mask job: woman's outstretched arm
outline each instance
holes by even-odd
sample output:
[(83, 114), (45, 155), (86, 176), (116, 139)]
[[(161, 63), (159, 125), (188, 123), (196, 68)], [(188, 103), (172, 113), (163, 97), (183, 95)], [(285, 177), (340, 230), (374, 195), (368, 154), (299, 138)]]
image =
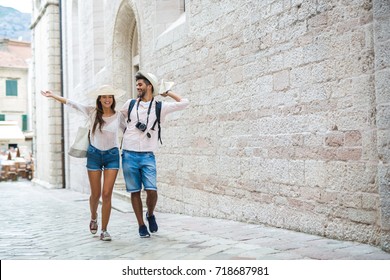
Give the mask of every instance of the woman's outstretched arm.
[(48, 90), (45, 91), (41, 90), (41, 94), (46, 97), (50, 97), (62, 103), (62, 104), (66, 104), (67, 103), (67, 99), (58, 95), (54, 94), (52, 91)]

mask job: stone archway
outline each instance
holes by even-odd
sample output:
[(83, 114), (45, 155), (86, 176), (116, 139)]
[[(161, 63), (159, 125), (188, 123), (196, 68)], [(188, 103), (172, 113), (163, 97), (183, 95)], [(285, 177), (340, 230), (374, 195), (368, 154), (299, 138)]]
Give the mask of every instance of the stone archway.
[[(137, 15), (135, 5), (132, 0), (123, 0), (118, 10), (113, 31), (112, 56), (112, 81), (114, 86), (125, 90), (127, 94), (117, 100), (118, 108), (125, 103), (125, 101), (134, 96), (135, 88), (133, 85), (133, 78), (136, 70), (133, 65), (138, 64), (138, 50), (139, 43), (138, 34)], [(127, 195), (125, 188), (125, 184), (122, 172), (119, 172), (115, 185), (114, 192), (120, 195)]]
[(129, 0), (128, 1), (124, 0), (118, 10), (117, 16), (114, 27), (113, 35), (112, 58), (113, 56), (112, 66), (113, 82), (114, 86), (124, 89), (129, 94), (121, 98), (124, 100), (118, 100), (123, 102), (132, 96), (134, 91), (132, 78), (134, 75), (134, 58), (137, 54), (133, 54), (134, 48), (134, 44), (138, 45), (138, 34), (137, 30), (138, 28), (135, 4)]

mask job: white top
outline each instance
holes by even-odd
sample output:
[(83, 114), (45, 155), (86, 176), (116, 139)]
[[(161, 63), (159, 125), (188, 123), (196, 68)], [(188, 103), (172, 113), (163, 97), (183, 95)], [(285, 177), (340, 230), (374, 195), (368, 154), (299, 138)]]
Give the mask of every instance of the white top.
[(118, 133), (119, 128), (123, 131), (126, 126), (126, 122), (125, 119), (121, 113), (117, 111), (115, 114), (109, 117), (102, 117), (105, 122), (102, 126), (102, 132), (99, 128), (99, 123), (96, 127), (95, 133), (92, 133), (92, 130), (95, 117), (96, 108), (93, 106), (88, 106), (80, 104), (71, 100), (67, 100), (66, 106), (67, 105), (83, 113), (87, 117), (89, 118), (90, 134), (90, 139), (91, 145), (100, 150), (105, 151), (117, 147), (119, 148)]
[[(135, 126), (138, 120), (137, 117), (137, 102), (135, 103), (130, 116), (131, 122), (127, 123), (127, 127), (123, 139), (123, 149), (125, 150), (139, 152), (152, 152), (156, 150), (158, 146), (158, 123), (152, 131), (151, 129), (157, 118), (155, 113), (156, 101), (153, 101), (146, 130), (143, 132), (137, 128)], [(181, 102), (162, 102), (162, 106), (160, 118), (161, 125), (165, 120), (166, 115), (173, 112), (185, 109), (189, 104), (188, 99), (181, 99)], [(146, 102), (140, 101), (138, 112), (139, 116), (139, 121), (145, 124), (147, 123), (147, 113), (150, 103), (151, 102)], [(120, 111), (127, 122), (128, 109), (131, 99), (129, 99), (123, 106)], [(149, 131), (151, 138), (146, 137)]]

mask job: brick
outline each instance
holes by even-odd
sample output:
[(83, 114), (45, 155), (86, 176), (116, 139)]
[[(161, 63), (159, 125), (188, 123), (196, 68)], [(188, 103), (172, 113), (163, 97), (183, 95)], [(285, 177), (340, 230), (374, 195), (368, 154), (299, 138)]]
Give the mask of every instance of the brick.
[(373, 4), (374, 9), (373, 9), (375, 17), (381, 19), (385, 18), (389, 18), (390, 12), (390, 3), (386, 0), (376, 0), (378, 1), (374, 1)]
[(382, 70), (377, 72), (376, 75), (378, 79), (376, 83), (377, 89), (376, 87), (376, 92), (377, 104), (381, 105), (382, 104), (386, 104), (390, 103), (390, 96), (389, 92), (390, 84), (390, 69), (385, 69), (387, 70)]
[(350, 147), (354, 147), (363, 145), (362, 144), (362, 137), (360, 131), (348, 131), (346, 132), (345, 133), (345, 146)]
[(375, 224), (379, 218), (377, 211), (361, 210), (353, 208), (348, 208), (347, 211), (348, 218), (352, 220), (350, 221), (353, 221), (366, 224)]
[(370, 193), (362, 193), (362, 208), (368, 210), (373, 210), (377, 209), (377, 208), (380, 203), (378, 194)]
[(340, 197), (339, 196), (339, 192), (333, 191), (323, 190), (325, 191), (321, 191), (320, 195), (320, 199), (319, 201), (323, 203), (330, 204), (336, 204), (336, 206), (339, 202)]
[(390, 105), (382, 105), (384, 106), (379, 106), (377, 109), (377, 124), (379, 129), (388, 129), (390, 126)]
[(283, 71), (276, 73), (273, 76), (273, 83), (274, 89), (275, 91), (279, 91), (284, 90), (288, 88), (290, 84), (290, 71), (288, 70), (283, 70)]
[(328, 146), (332, 147), (336, 147), (343, 146), (344, 144), (344, 134), (342, 133), (331, 133), (327, 135), (326, 134), (325, 140), (325, 144)]
[(340, 160), (358, 160), (361, 158), (362, 154), (362, 149), (360, 148), (341, 148), (336, 150), (336, 157)]

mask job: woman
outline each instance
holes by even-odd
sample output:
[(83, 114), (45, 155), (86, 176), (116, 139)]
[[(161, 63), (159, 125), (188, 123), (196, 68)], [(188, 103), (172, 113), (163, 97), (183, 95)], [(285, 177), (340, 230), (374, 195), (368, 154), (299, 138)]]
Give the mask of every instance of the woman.
[[(123, 131), (126, 125), (125, 119), (121, 113), (115, 111), (115, 97), (121, 96), (124, 92), (119, 90), (115, 90), (111, 86), (103, 85), (97, 90), (89, 94), (89, 96), (96, 98), (96, 106), (86, 106), (60, 96), (54, 94), (50, 91), (41, 91), (41, 94), (46, 97), (50, 97), (79, 111), (89, 118), (90, 122), (90, 144), (87, 153), (87, 168), (91, 191), (89, 202), (90, 203), (91, 219), (89, 226), (91, 234), (96, 234), (98, 229), (97, 212), (100, 197), (102, 196), (102, 225), (100, 239), (104, 241), (111, 241), (111, 237), (107, 230), (107, 226), (109, 221), (111, 210), (111, 199), (114, 185), (119, 168), (120, 155), (119, 154), (118, 131), (119, 127)], [(101, 178), (103, 172), (103, 189), (101, 185)]]

